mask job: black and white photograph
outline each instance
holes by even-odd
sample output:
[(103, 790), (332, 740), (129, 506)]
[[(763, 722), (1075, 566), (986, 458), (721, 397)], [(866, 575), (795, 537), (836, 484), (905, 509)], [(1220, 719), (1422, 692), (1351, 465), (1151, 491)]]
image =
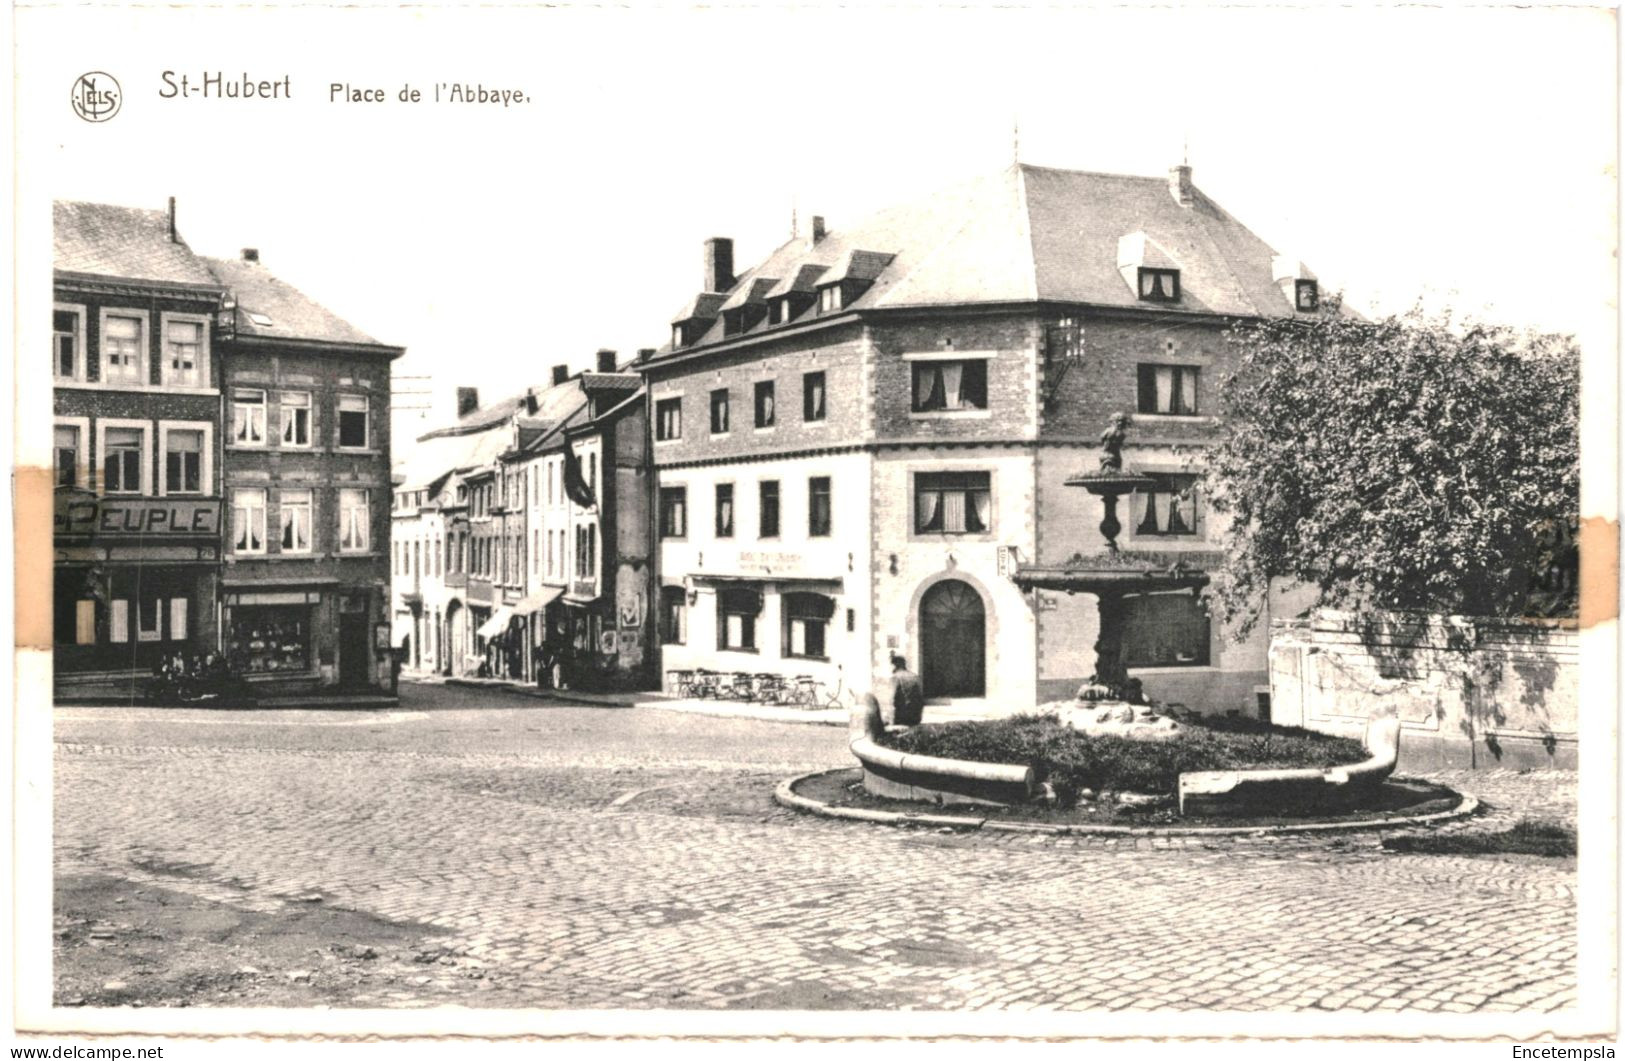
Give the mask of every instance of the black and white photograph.
[(1435, 1040), (1605, 1047), (1618, 1040), (1618, 21), (1613, 7), (915, 5), (134, 6), (15, 3), (13, 1033), (19, 1046), (167, 1044), (181, 1058), (198, 1035), (301, 1043), (456, 1036), (470, 1050), (504, 1039), (1060, 1040), (1127, 1053), (1126, 1039)]

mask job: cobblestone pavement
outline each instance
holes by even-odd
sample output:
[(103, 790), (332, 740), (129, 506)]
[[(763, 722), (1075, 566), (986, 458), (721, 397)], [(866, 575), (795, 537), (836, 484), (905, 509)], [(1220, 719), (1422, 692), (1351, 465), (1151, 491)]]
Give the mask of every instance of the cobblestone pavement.
[[(214, 899), (266, 906), (317, 892), (328, 905), (452, 930), (450, 940), (535, 1007), (1169, 1010), (1554, 1011), (1576, 1005), (1575, 873), (1573, 859), (1390, 854), (1372, 833), (1301, 839), (1150, 839), (915, 831), (803, 817), (771, 803), (773, 783), (793, 773), (850, 764), (840, 730), (649, 710), (522, 705), (478, 691), (404, 686), (401, 709), (376, 713), (58, 710), (56, 722), (56, 871), (148, 878), (165, 866), (186, 866), (186, 885)], [(1488, 813), (1451, 829), (1498, 829), (1525, 815), (1573, 822), (1574, 775), (1488, 772), (1434, 776), (1480, 795)]]

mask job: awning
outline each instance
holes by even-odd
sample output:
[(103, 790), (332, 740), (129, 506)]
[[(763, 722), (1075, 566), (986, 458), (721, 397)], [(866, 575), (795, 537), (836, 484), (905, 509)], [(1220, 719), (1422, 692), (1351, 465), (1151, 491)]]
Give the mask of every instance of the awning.
[(548, 587), (536, 593), (526, 596), (512, 606), (512, 613), (519, 616), (530, 615), (542, 609), (559, 597), (563, 591), (562, 587)]
[(513, 609), (508, 606), (500, 606), (494, 610), (492, 616), (477, 629), (475, 634), (479, 637), (489, 639), (503, 632), (513, 614)]

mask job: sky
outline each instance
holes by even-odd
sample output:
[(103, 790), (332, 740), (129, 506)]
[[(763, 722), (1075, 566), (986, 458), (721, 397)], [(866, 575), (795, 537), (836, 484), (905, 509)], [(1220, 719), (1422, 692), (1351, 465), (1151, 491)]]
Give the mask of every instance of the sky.
[[(790, 235), (793, 216), (823, 215), (834, 231), (898, 201), (1021, 161), (1057, 167), (1153, 175), (1188, 157), (1198, 186), (1279, 251), (1300, 259), (1365, 313), (1399, 312), (1416, 302), (1578, 336), (1594, 352), (1615, 349), (1616, 28), (1610, 11), (1575, 8), (864, 8), (808, 6), (764, 8), (321, 9), (19, 8), (19, 202), (24, 220), (43, 217), (51, 197), (158, 207), (177, 196), (181, 232), (197, 252), (227, 256), (255, 246), (269, 269), (382, 341), (405, 346), (397, 389), (431, 388), (428, 417), (400, 421), (397, 437), (450, 420), (453, 388), (476, 385), (487, 400), (544, 380), (553, 364), (584, 368), (600, 346), (630, 354), (667, 340), (671, 315), (699, 288), (702, 241), (729, 235), (743, 269)], [(290, 80), (289, 100), (160, 99), (163, 71)], [(73, 79), (92, 68), (114, 74), (124, 91), (121, 113), (101, 124), (75, 118), (66, 102)], [(400, 89), (456, 82), (519, 90), (527, 100), (508, 107), (399, 102)], [(384, 90), (387, 103), (330, 103), (331, 83)], [(49, 257), (36, 224), (23, 223), (24, 247)]]

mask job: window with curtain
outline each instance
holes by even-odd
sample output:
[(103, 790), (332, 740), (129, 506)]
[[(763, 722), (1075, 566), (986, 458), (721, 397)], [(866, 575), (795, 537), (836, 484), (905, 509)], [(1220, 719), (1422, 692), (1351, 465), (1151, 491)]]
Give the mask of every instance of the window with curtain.
[(670, 398), (657, 401), (655, 406), (656, 416), (656, 441), (667, 441), (681, 438), (682, 432), (681, 398)]
[(238, 553), (265, 553), (265, 532), (266, 490), (238, 489), (233, 492), (233, 517), (234, 551)]
[(915, 533), (968, 534), (989, 533), (992, 527), (990, 472), (947, 472), (943, 473), (920, 473), (915, 476)]
[(782, 599), (784, 622), (782, 653), (785, 657), (827, 659), (826, 635), (829, 623), (834, 613), (834, 603), (831, 598), (815, 593), (798, 592), (785, 594)]
[(987, 408), (987, 362), (984, 358), (960, 361), (921, 361), (913, 363), (913, 412), (952, 411)]
[(281, 551), (285, 553), (307, 553), (311, 551), (311, 542), (313, 494), (310, 490), (285, 490), (280, 493)]
[(142, 467), (145, 436), (143, 431), (137, 428), (110, 427), (105, 430), (102, 467), (103, 475), (103, 490), (107, 493), (140, 493), (142, 489)]
[(686, 643), (686, 626), (687, 610), (686, 591), (680, 586), (665, 586), (660, 589), (660, 632), (662, 643), (681, 645)]
[(1196, 366), (1143, 364), (1138, 366), (1138, 412), (1144, 414), (1181, 415), (1197, 415), (1199, 411), (1199, 390), (1200, 368)]
[(101, 340), (103, 355), (103, 382), (144, 384), (142, 349), (144, 345), (144, 321), (143, 317), (109, 314), (105, 317)]
[(755, 632), (756, 619), (761, 610), (761, 593), (750, 589), (726, 589), (719, 592), (718, 619), (718, 649), (748, 651), (756, 651)]
[(730, 392), (724, 388), (710, 392), (710, 433), (715, 434), (724, 434), (730, 432)]
[(311, 442), (311, 395), (307, 392), (285, 392), (281, 395), (282, 445), (290, 447), (308, 447)]
[(202, 470), (203, 462), (204, 432), (200, 430), (168, 430), (165, 439), (165, 491), (172, 494), (199, 493), (203, 491)]
[(772, 427), (776, 421), (775, 396), (774, 381), (757, 381), (754, 386), (754, 425), (758, 428)]
[(826, 415), (826, 377), (823, 371), (804, 373), (803, 380), (803, 419), (807, 422), (815, 422), (824, 420)]
[(715, 488), (715, 535), (719, 538), (731, 538), (734, 533), (734, 488), (732, 484), (717, 484)]
[(1137, 536), (1192, 536), (1199, 533), (1198, 490), (1197, 477), (1193, 475), (1151, 475), (1156, 484), (1133, 494), (1132, 525)]
[(809, 516), (808, 531), (810, 537), (825, 537), (830, 535), (832, 522), (831, 501), (831, 480), (827, 477), (817, 477), (809, 479), (809, 495), (808, 512)]
[(1187, 593), (1169, 593), (1125, 598), (1122, 640), (1123, 662), (1129, 667), (1178, 666), (1207, 666), (1209, 661), (1210, 619), (1195, 595)]
[(346, 552), (365, 552), (370, 546), (370, 529), (367, 492), (362, 489), (341, 489), (339, 493), (340, 549)]
[(662, 538), (686, 538), (686, 487), (666, 487), (659, 490), (659, 510), (660, 532)]
[(264, 391), (240, 390), (233, 393), (232, 406), (233, 441), (239, 445), (260, 446), (265, 444), (266, 424), (266, 396)]
[(1138, 272), (1139, 292), (1140, 299), (1146, 301), (1169, 302), (1179, 301), (1180, 295), (1180, 278), (1178, 269), (1140, 268)]

